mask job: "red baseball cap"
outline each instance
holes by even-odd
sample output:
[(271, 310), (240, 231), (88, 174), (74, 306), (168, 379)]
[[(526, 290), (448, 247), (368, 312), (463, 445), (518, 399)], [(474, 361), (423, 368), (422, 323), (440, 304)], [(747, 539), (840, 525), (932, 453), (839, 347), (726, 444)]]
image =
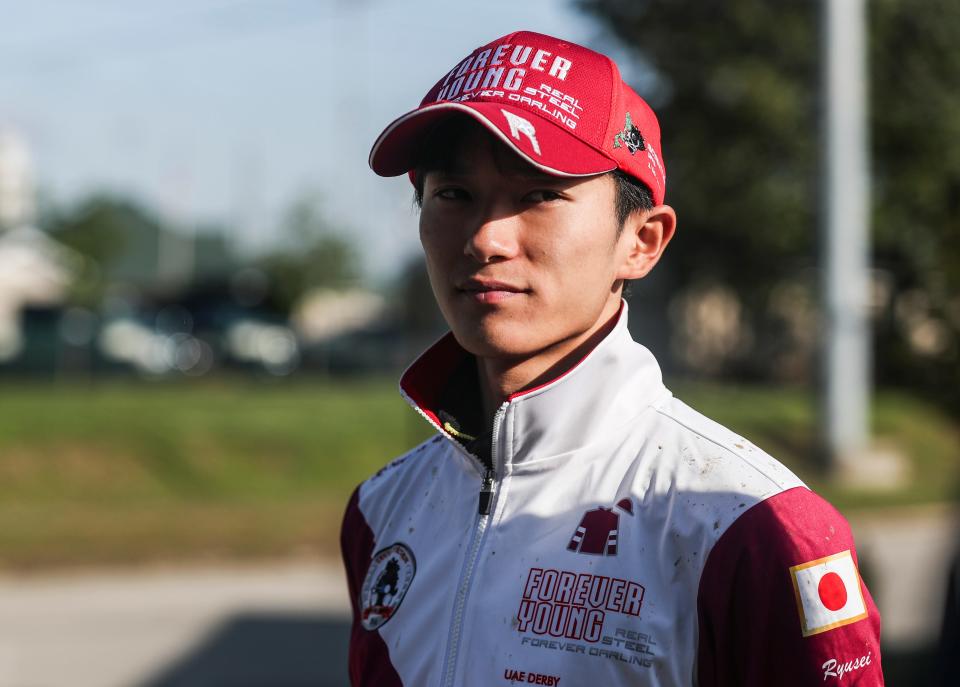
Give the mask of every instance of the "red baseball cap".
[(644, 183), (651, 191), (655, 205), (663, 202), (665, 191), (665, 172), (660, 144), (660, 128), (655, 114), (646, 102), (623, 82), (616, 64), (606, 56), (576, 44), (539, 33), (520, 30), (479, 47), (453, 67), (429, 91), (418, 108), (398, 117), (381, 133), (370, 152), (369, 165), (380, 176), (397, 176), (409, 172), (417, 165), (417, 154), (424, 139), (440, 120), (457, 113), (471, 116), (534, 166), (552, 175), (573, 177), (594, 175), (619, 169)]

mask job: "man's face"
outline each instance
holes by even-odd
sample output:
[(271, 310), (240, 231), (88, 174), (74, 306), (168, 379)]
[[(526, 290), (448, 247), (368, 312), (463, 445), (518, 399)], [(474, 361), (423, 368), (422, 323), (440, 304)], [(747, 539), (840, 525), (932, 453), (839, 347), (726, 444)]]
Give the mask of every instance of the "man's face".
[(609, 175), (580, 178), (560, 178), (540, 173), (479, 127), (470, 127), (460, 141), (451, 168), (426, 173), (419, 229), (432, 287), (440, 308), (459, 343), (471, 353), (484, 358), (528, 358), (570, 340), (601, 324), (617, 310), (622, 282), (617, 276), (629, 243), (620, 238), (614, 209), (615, 183)]

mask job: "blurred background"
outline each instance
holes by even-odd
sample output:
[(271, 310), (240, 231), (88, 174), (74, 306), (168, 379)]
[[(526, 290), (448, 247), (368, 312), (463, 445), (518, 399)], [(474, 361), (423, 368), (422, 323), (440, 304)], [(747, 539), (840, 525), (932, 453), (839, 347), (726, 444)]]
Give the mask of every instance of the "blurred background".
[(430, 432), (395, 392), (399, 371), (443, 330), (420, 259), (411, 189), (405, 178), (380, 180), (365, 166), (370, 144), (389, 120), (415, 106), (440, 75), (475, 47), (519, 27), (562, 36), (609, 54), (661, 117), (671, 203), (681, 217), (678, 235), (653, 275), (630, 288), (631, 330), (657, 356), (676, 395), (778, 457), (846, 514), (857, 536), (863, 574), (884, 616), (884, 663), (889, 685), (930, 684), (950, 664), (939, 648), (942, 625), (953, 643), (958, 607), (947, 600), (948, 570), (958, 542), (954, 504), (960, 477), (960, 5), (949, 0), (866, 0), (863, 47), (869, 186), (865, 283), (867, 437), (851, 470), (840, 471), (829, 439), (824, 365), (830, 330), (825, 314), (824, 14), (827, 0), (697, 2), (676, 0), (494, 0), (455, 8), (438, 0), (171, 0), (164, 2), (0, 2), (0, 469), (0, 687), (344, 684), (348, 603), (336, 546), (341, 513), (355, 484)]

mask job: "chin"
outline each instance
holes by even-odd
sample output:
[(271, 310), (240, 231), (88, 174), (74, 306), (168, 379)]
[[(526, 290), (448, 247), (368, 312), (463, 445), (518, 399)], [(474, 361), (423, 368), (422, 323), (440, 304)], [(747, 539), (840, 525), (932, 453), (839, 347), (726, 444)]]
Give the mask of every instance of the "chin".
[(457, 341), (467, 351), (480, 358), (508, 358), (528, 356), (541, 349), (536, 338), (530, 336), (530, 328), (513, 322), (509, 324), (475, 323), (463, 324), (455, 323), (451, 328)]

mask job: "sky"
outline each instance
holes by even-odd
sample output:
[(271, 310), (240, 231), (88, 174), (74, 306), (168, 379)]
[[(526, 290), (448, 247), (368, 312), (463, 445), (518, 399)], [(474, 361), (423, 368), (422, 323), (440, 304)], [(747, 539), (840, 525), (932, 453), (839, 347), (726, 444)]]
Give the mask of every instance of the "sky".
[(372, 141), (391, 120), (416, 106), (435, 81), (477, 46), (516, 29), (531, 29), (595, 46), (603, 32), (565, 0), (488, 0), (470, 5), (431, 0), (169, 0), (161, 3), (124, 0), (32, 1), (28, 3), (0, 0), (6, 30), (0, 36), (0, 125), (19, 132), (31, 149), (39, 189), (55, 203), (70, 203), (92, 192), (106, 190), (133, 196), (184, 228), (210, 223), (227, 224), (241, 248), (265, 247), (276, 239), (278, 219), (296, 198), (318, 194), (332, 223), (353, 236), (362, 253), (367, 276), (389, 278), (418, 248), (411, 190), (405, 178), (380, 179), (369, 170), (366, 160)]

